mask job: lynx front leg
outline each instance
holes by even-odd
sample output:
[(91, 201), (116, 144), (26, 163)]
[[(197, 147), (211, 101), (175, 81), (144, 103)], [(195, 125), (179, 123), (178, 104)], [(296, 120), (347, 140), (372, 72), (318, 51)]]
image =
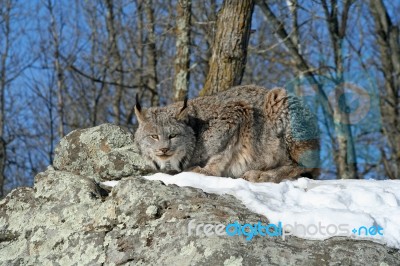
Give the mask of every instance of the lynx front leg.
[(242, 178), (250, 182), (258, 183), (263, 182), (269, 182), (278, 183), (282, 181), (282, 180), (286, 178), (281, 176), (277, 176), (271, 171), (267, 171), (253, 170), (249, 170), (251, 171), (247, 171), (241, 178)]
[(226, 163), (226, 157), (222, 156), (223, 155), (219, 155), (212, 157), (207, 164), (203, 167), (197, 166), (189, 170), (192, 172), (203, 174), (209, 176), (222, 176)]
[(240, 152), (243, 152), (244, 146), (251, 147), (250, 140), (245, 136), (250, 134), (250, 123), (253, 113), (252, 108), (245, 102), (235, 101), (225, 105), (218, 116), (214, 119), (210, 121), (209, 129), (202, 135), (205, 143), (205, 149), (209, 155), (208, 161), (201, 164), (205, 164), (203, 168), (198, 166), (191, 169), (191, 171), (207, 175), (218, 176), (226, 176), (230, 174), (229, 167), (231, 166), (234, 155)]
[(251, 170), (245, 173), (242, 178), (248, 181), (256, 183), (261, 182), (269, 182), (278, 183), (284, 180), (293, 180), (298, 178), (301, 176), (307, 177), (311, 177), (318, 174), (314, 171), (317, 171), (317, 169), (312, 169), (306, 168), (299, 166), (286, 165), (286, 166), (277, 167), (277, 168), (264, 171), (256, 170)]

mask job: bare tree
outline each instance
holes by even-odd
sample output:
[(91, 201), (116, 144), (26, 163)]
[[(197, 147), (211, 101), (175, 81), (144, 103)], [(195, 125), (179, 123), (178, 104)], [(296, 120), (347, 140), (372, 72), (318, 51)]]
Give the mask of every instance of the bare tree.
[(120, 85), (115, 86), (115, 93), (113, 103), (113, 107), (116, 125), (121, 123), (121, 104), (123, 92), (123, 88), (122, 85), (124, 82), (122, 71), (123, 73), (123, 64), (118, 45), (116, 27), (116, 21), (114, 9), (115, 8), (112, 0), (106, 0), (106, 7), (107, 11), (106, 20), (106, 24), (108, 35), (109, 54), (113, 61), (110, 67), (111, 74), (116, 74), (116, 79)]
[(11, 13), (13, 2), (10, 0), (8, 1), (4, 1), (4, 6), (1, 7), (0, 17), (0, 21), (3, 34), (1, 39), (3, 40), (1, 53), (0, 72), (0, 198), (3, 197), (4, 190), (5, 174), (6, 157), (7, 157), (6, 151), (5, 128), (6, 124), (5, 113), (5, 92), (8, 85), (8, 79), (9, 79), (7, 71), (8, 67), (8, 59), (10, 55), (10, 51), (11, 27)]
[[(16, 184), (24, 178), (21, 173), (26, 169), (26, 161), (20, 160), (21, 155), (17, 150), (20, 139), (29, 134), (23, 128), (27, 126), (19, 122), (19, 118), (25, 107), (22, 103), (21, 99), (28, 96), (14, 87), (17, 80), (27, 68), (31, 66), (32, 62), (30, 51), (25, 54), (24, 50), (20, 48), (19, 43), (25, 36), (23, 34), (23, 29), (15, 26), (19, 23), (23, 24), (25, 17), (21, 16), (23, 6), (19, 5), (18, 1), (10, 0), (0, 1), (0, 198), (4, 196), (5, 190), (11, 187), (7, 184)], [(22, 175), (16, 183), (17, 177), (13, 176), (17, 173)], [(14, 155), (18, 154), (18, 158)], [(10, 175), (11, 179), (7, 178)]]
[(395, 24), (392, 20), (387, 9), (382, 0), (370, 0), (370, 9), (373, 16), (377, 42), (380, 50), (380, 57), (379, 68), (382, 72), (385, 80), (384, 92), (382, 94), (383, 99), (381, 106), (381, 110), (384, 123), (383, 128), (383, 133), (387, 138), (389, 146), (389, 150), (382, 149), (383, 156), (382, 157), (386, 174), (392, 179), (399, 178), (400, 172), (400, 26)]
[(146, 55), (147, 59), (147, 72), (148, 78), (147, 87), (151, 94), (151, 106), (159, 106), (160, 102), (159, 96), (157, 88), (158, 81), (157, 70), (157, 56), (156, 43), (155, 26), (154, 9), (152, 0), (144, 0), (144, 5), (143, 9), (146, 16), (147, 22), (147, 29), (148, 33), (147, 44), (148, 42)]
[(247, 51), (251, 30), (251, 22), (255, 2), (252, 0), (225, 0), (223, 4), (217, 20), (217, 30), (212, 49), (212, 55), (209, 64), (209, 70), (204, 87), (199, 95), (211, 95), (220, 91), (224, 91), (233, 86), (240, 84), (244, 73), (247, 56)]
[[(333, 115), (336, 135), (336, 143), (332, 146), (338, 146), (334, 151), (334, 157), (338, 174), (342, 179), (357, 178), (356, 156), (352, 134), (350, 128), (349, 117), (342, 106), (337, 102), (333, 104), (329, 101), (322, 84), (316, 77), (318, 73), (322, 73), (321, 71), (317, 71), (308, 58), (305, 57), (300, 48), (298, 37), (298, 33), (299, 24), (295, 21), (292, 22), (292, 28), (294, 35), (289, 34), (285, 27), (284, 21), (280, 21), (271, 9), (268, 3), (263, 0), (257, 0), (258, 5), (270, 23), (276, 30), (276, 34), (280, 40), (286, 47), (295, 63), (298, 73), (309, 78), (316, 87), (322, 104), (325, 116)], [(330, 37), (334, 56), (335, 73), (329, 77), (335, 82), (336, 86), (335, 93), (336, 99), (342, 98), (346, 102), (343, 84), (343, 71), (344, 73), (343, 63), (342, 44), (345, 36), (348, 16), (351, 5), (351, 1), (345, 1), (342, 12), (339, 14), (337, 1), (331, 1), (329, 6), (325, 0), (321, 1), (325, 15), (325, 19)], [(290, 6), (294, 13), (297, 6), (291, 6), (297, 2), (293, 2)], [(321, 65), (319, 70), (322, 70), (325, 66)]]
[[(343, 85), (344, 77), (343, 79), (344, 71), (343, 49), (342, 46), (346, 33), (348, 16), (352, 2), (351, 0), (344, 1), (342, 13), (339, 14), (337, 1), (331, 1), (330, 8), (326, 0), (322, 0), (322, 6), (324, 10), (333, 50), (335, 66), (335, 72), (334, 79), (336, 84), (335, 93), (335, 98), (338, 99), (341, 97), (346, 105), (346, 96)], [(357, 170), (355, 148), (352, 134), (350, 126), (349, 114), (343, 111), (339, 103), (333, 105), (333, 113), (335, 129), (337, 136), (338, 148), (335, 157), (339, 175), (342, 179), (357, 178)]]
[(46, 6), (48, 10), (50, 17), (50, 25), (49, 29), (52, 43), (54, 51), (54, 66), (56, 74), (57, 84), (57, 110), (59, 119), (58, 126), (58, 134), (60, 138), (64, 137), (65, 133), (64, 122), (65, 122), (64, 111), (64, 103), (65, 83), (65, 79), (64, 72), (61, 61), (60, 46), (60, 41), (58, 29), (54, 12), (53, 8), (54, 9), (52, 1), (48, 0)]
[(190, 75), (189, 69), (190, 65), (190, 39), (191, 27), (190, 23), (191, 17), (191, 0), (179, 0), (177, 3), (176, 26), (176, 46), (175, 69), (174, 92), (174, 101), (182, 101), (186, 97), (187, 97), (189, 85)]
[[(96, 13), (93, 6), (87, 6), (83, 8), (85, 8), (88, 21), (90, 29), (90, 41), (91, 45), (90, 52), (90, 58), (88, 58), (89, 74), (90, 77), (98, 76), (100, 81), (101, 82), (97, 82), (93, 79), (89, 78), (89, 83), (85, 89), (89, 89), (91, 92), (89, 97), (89, 103), (88, 112), (90, 115), (90, 126), (97, 126), (98, 122), (104, 120), (101, 116), (102, 110), (100, 110), (104, 108), (104, 104), (102, 104), (102, 99), (106, 93), (107, 84), (105, 82), (107, 71), (106, 65), (99, 69), (97, 65), (97, 61), (99, 56), (99, 50), (100, 45), (99, 43), (98, 22), (96, 18)], [(73, 69), (75, 73), (77, 72), (76, 69)]]

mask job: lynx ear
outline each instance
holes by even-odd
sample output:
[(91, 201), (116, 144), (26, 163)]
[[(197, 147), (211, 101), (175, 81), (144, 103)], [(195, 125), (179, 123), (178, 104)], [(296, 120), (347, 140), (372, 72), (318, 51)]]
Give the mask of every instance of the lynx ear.
[(287, 92), (285, 89), (281, 88), (274, 88), (267, 93), (265, 97), (265, 111), (268, 117), (273, 118), (279, 114), (285, 107), (287, 104)]
[(187, 105), (188, 99), (186, 96), (183, 103), (183, 106), (179, 111), (176, 116), (176, 119), (185, 123), (187, 123), (189, 121), (189, 117)]
[(144, 112), (143, 110), (142, 112), (141, 104), (140, 106), (139, 97), (137, 93), (136, 95), (136, 103), (134, 109), (135, 114), (139, 123), (143, 123), (145, 121)]

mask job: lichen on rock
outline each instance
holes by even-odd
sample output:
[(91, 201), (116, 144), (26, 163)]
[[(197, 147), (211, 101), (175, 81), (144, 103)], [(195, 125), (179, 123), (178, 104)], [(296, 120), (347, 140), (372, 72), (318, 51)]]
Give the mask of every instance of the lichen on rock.
[[(197, 189), (172, 185), (167, 186), (159, 181), (150, 181), (140, 177), (147, 171), (134, 146), (132, 134), (117, 126), (106, 124), (93, 128), (74, 131), (62, 139), (56, 151), (55, 164), (36, 176), (33, 188), (18, 188), (9, 193), (0, 203), (0, 265), (222, 265), (360, 265), (366, 263), (370, 265), (399, 265), (400, 252), (370, 241), (359, 241), (337, 237), (322, 241), (313, 241), (289, 237), (285, 240), (275, 237), (256, 237), (247, 242), (244, 237), (212, 236), (189, 234), (188, 229), (189, 222), (216, 224), (236, 221), (248, 223), (267, 220), (248, 210), (233, 196), (208, 194)], [(99, 180), (121, 180), (110, 192), (99, 187)]]
[(98, 181), (115, 180), (123, 177), (142, 174), (148, 172), (146, 167), (140, 156), (134, 143), (133, 134), (116, 125), (108, 124), (104, 124), (99, 126), (87, 129), (75, 130), (62, 139), (56, 149), (53, 163), (55, 170), (67, 171), (78, 175), (94, 177)]

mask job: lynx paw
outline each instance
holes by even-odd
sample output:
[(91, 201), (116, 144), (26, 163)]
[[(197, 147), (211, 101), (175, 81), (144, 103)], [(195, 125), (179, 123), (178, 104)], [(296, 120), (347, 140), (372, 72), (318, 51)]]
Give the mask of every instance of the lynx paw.
[(274, 176), (269, 173), (264, 171), (254, 170), (250, 170), (243, 174), (243, 175), (241, 178), (246, 180), (250, 182), (258, 183), (263, 182), (270, 182), (279, 183), (283, 179), (276, 176)]
[(199, 166), (198, 166), (196, 167), (195, 167), (189, 170), (189, 171), (197, 173), (202, 174), (209, 176), (213, 176), (213, 174), (205, 169), (206, 168), (203, 168)]

